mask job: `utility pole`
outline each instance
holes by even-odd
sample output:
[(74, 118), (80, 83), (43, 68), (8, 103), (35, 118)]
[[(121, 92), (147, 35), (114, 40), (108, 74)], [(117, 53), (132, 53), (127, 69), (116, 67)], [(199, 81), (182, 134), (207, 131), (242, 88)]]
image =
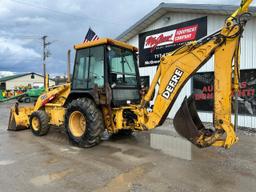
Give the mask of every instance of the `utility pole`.
[(51, 43), (52, 42), (48, 42), (46, 41), (47, 37), (48, 36), (44, 36), (42, 37), (43, 43), (43, 67), (44, 83), (44, 87), (46, 87), (46, 83), (48, 83), (44, 80), (46, 80), (46, 58), (49, 57), (49, 51), (47, 49), (47, 45), (48, 47)]

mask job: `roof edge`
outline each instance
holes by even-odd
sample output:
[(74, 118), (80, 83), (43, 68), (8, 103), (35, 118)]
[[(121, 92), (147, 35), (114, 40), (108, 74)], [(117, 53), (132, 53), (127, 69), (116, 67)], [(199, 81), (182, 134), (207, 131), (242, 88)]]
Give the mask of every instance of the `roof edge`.
[[(232, 12), (236, 10), (239, 6), (240, 5), (232, 5), (224, 4), (226, 5), (216, 4), (196, 4), (176, 3), (166, 3), (162, 2), (155, 8), (147, 14), (126, 30), (116, 37), (117, 40), (121, 40), (130, 33), (136, 28), (146, 21), (147, 19), (155, 14), (161, 10), (165, 10), (167, 12), (175, 12), (175, 10), (182, 9), (187, 10), (186, 13), (188, 13), (194, 11), (207, 10), (216, 11), (223, 10), (221, 11), (226, 11), (226, 14), (222, 14), (225, 15), (232, 14)], [(253, 16), (256, 16), (256, 8), (255, 6), (251, 6), (249, 9), (249, 11), (253, 13)], [(173, 9), (173, 11), (167, 10), (168, 9)]]
[[(25, 76), (34, 74), (39, 76), (44, 77), (44, 76), (38, 73), (34, 72), (27, 72), (29, 73), (25, 73), (13, 75), (0, 78), (0, 82), (2, 83), (7, 81), (12, 80), (16, 78), (24, 77)], [(53, 81), (55, 80), (51, 78), (50, 78), (49, 79)]]

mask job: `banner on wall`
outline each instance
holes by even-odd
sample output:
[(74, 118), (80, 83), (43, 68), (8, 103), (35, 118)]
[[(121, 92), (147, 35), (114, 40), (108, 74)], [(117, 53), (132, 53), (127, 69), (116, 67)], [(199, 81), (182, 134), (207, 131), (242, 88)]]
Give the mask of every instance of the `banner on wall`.
[(154, 30), (146, 32), (139, 34), (139, 53), (140, 51), (139, 61), (140, 67), (145, 67), (150, 66), (159, 65), (161, 57), (167, 53), (173, 51), (183, 45), (187, 42), (199, 39), (207, 35), (207, 17), (200, 18), (181, 23)]
[[(240, 77), (240, 89), (238, 95), (238, 113), (242, 115), (249, 115), (256, 116), (256, 69), (251, 69), (253, 70), (241, 70)], [(192, 80), (193, 86), (193, 92), (197, 109), (199, 111), (213, 111), (213, 107), (214, 103), (213, 104), (214, 92), (214, 73), (212, 72), (201, 72), (203, 73), (198, 73), (194, 75)]]

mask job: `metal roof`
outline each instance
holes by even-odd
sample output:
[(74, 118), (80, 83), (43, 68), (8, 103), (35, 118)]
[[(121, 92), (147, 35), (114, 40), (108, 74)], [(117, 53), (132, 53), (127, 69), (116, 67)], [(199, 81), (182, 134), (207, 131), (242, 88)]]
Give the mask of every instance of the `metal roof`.
[[(0, 83), (3, 83), (10, 80), (18, 78), (29, 75), (37, 75), (43, 77), (45, 76), (42, 75), (37, 73), (31, 72), (30, 73), (26, 73), (13, 75), (0, 78)], [(55, 80), (51, 79), (49, 79), (53, 81)]]
[[(117, 37), (116, 39), (122, 41), (126, 41), (133, 37), (139, 33), (151, 24), (167, 13), (169, 12), (190, 13), (194, 13), (210, 15), (214, 14), (221, 15), (228, 15), (234, 12), (238, 7), (238, 6), (229, 5), (201, 4), (194, 4), (172, 3), (160, 3), (159, 6), (154, 9), (133, 25)], [(256, 7), (250, 7), (249, 11), (254, 14), (252, 16), (256, 16)]]

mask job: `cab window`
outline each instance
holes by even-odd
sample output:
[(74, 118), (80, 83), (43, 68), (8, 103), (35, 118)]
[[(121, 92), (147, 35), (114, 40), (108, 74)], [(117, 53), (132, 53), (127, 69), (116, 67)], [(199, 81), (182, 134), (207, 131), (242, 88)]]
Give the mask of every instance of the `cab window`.
[(133, 87), (137, 86), (136, 70), (135, 65), (136, 67), (136, 64), (133, 52), (128, 50), (112, 46), (108, 47), (109, 54), (110, 74), (110, 83), (112, 84), (116, 84), (116, 86), (124, 87)]
[(94, 47), (85, 49), (77, 50), (76, 57), (74, 72), (73, 81), (73, 89), (90, 89), (94, 87), (96, 84), (99, 88), (104, 86), (104, 46), (97, 46), (99, 47)]

